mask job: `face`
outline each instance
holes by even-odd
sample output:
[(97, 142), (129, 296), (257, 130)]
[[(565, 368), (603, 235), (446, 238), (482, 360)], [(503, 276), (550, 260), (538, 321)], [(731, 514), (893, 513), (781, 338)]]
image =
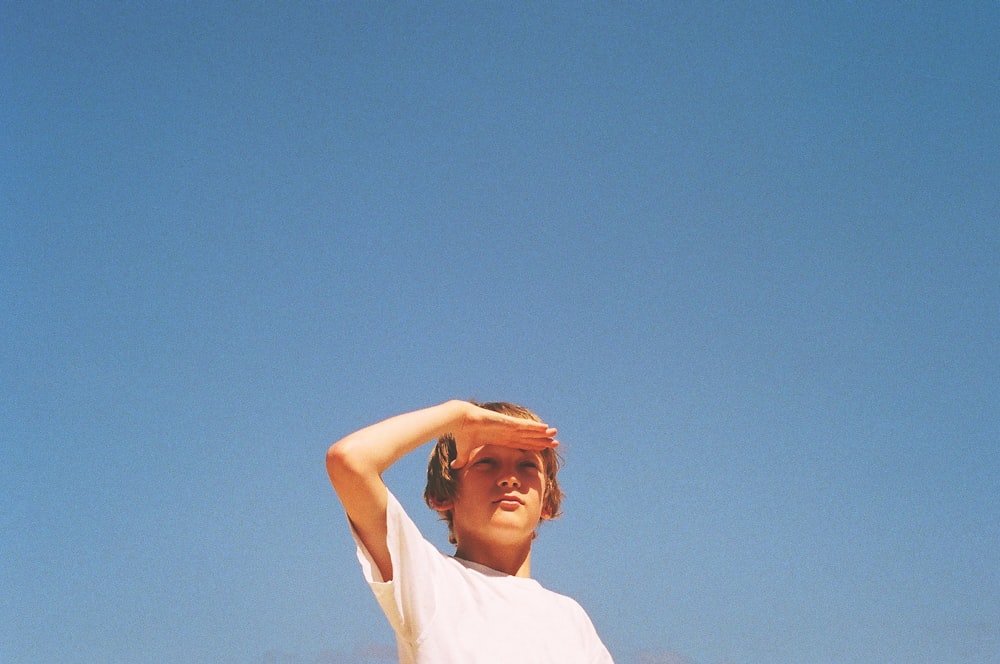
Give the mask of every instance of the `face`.
[(454, 529), (460, 543), (464, 536), (499, 544), (518, 544), (530, 539), (540, 520), (549, 516), (543, 513), (542, 502), (545, 483), (543, 460), (538, 451), (522, 450), (499, 446), (487, 445), (474, 452), (466, 466), (459, 471), (457, 496), (450, 506), (453, 512)]

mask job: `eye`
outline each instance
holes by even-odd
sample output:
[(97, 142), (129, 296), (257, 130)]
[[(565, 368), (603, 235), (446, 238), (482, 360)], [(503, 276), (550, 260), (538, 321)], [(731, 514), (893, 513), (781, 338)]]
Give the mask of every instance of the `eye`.
[(539, 466), (536, 462), (532, 461), (526, 461), (521, 463), (521, 467), (526, 468), (535, 469), (536, 471), (539, 467)]
[(486, 458), (481, 458), (476, 460), (474, 464), (475, 466), (486, 465), (492, 465), (495, 463), (493, 459), (489, 457), (484, 457)]

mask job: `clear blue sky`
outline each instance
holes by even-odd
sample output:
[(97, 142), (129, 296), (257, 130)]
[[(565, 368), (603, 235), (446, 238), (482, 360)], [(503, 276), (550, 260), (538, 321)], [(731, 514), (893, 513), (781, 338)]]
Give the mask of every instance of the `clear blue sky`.
[[(392, 635), (362, 579), (344, 519), (325, 475), (322, 456), (331, 441), (373, 420), (452, 397), (518, 400), (561, 429), (567, 513), (536, 540), (534, 576), (585, 605), (619, 664), (998, 664), (1000, 653), (1000, 8), (996, 2), (369, 3), (13, 2), (0, 5), (0, 437), (0, 660), (13, 663), (373, 664), (391, 661)], [(444, 528), (420, 503), (425, 454), (393, 467), (386, 480), (434, 542), (446, 547)]]

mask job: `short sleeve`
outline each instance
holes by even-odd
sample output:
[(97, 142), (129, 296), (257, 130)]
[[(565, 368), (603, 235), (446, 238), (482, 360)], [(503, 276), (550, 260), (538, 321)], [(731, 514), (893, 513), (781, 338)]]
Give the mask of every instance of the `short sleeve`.
[(351, 531), (357, 547), (357, 554), (364, 576), (381, 608), (398, 636), (411, 643), (415, 643), (433, 618), (436, 611), (436, 589), (435, 578), (440, 576), (446, 557), (425, 539), (393, 494), (389, 491), (387, 502), (387, 543), (393, 567), (393, 579), (387, 582), (382, 579), (380, 571), (352, 526)]

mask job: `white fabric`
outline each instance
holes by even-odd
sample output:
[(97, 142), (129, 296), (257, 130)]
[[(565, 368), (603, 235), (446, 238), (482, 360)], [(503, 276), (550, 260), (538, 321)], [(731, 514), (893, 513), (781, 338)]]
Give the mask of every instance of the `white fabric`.
[(511, 664), (614, 664), (611, 656), (599, 638), (587, 614), (575, 600), (548, 590), (532, 579), (510, 576), (475, 563), (444, 555), (425, 539), (394, 496), (390, 492), (387, 506), (388, 546), (392, 559), (394, 579), (383, 582), (378, 568), (355, 532), (359, 558), (364, 575), (396, 634), (400, 664)]

